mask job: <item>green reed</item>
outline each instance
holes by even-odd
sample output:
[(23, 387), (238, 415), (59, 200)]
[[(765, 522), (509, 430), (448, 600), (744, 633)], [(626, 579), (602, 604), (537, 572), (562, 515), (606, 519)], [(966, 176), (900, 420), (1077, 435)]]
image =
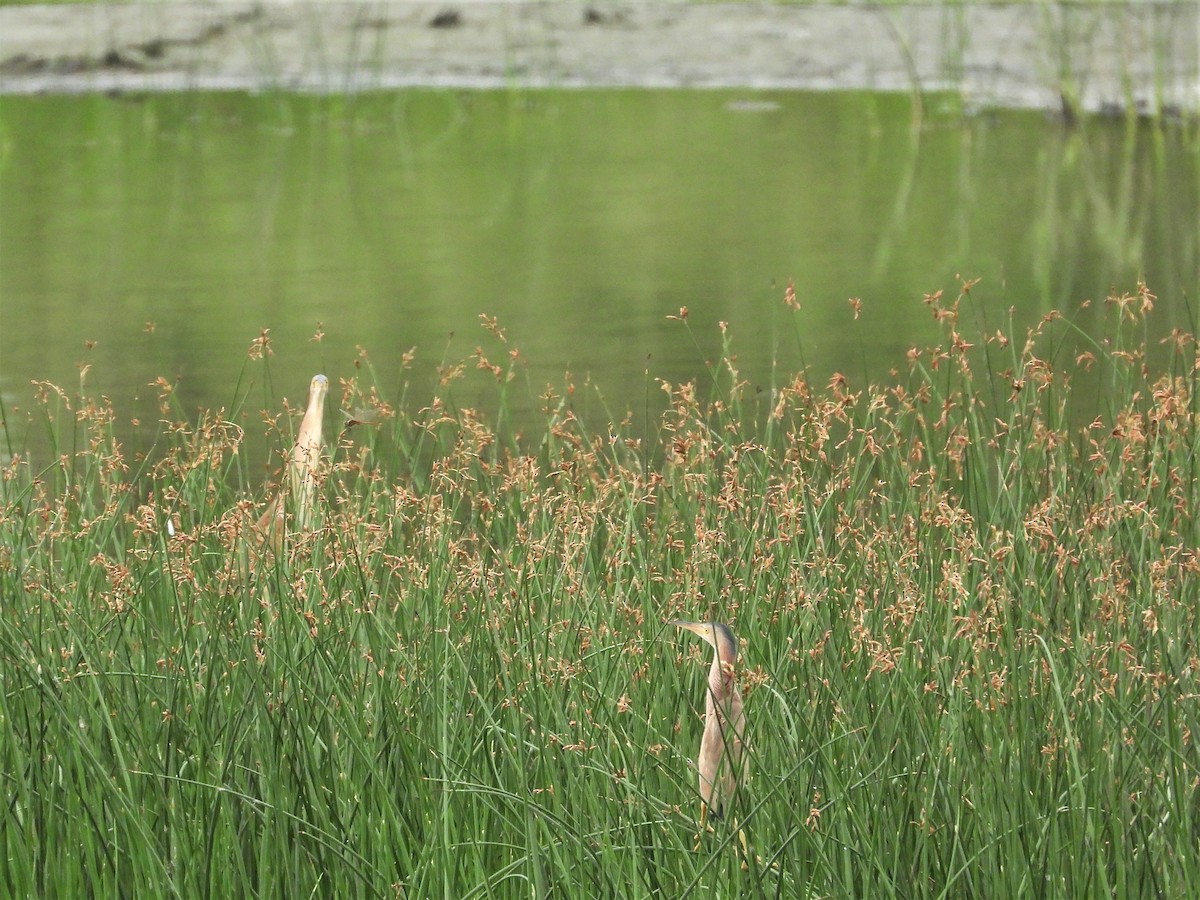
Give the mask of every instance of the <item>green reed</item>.
[[(221, 411), (185, 421), (163, 381), (159, 443), (147, 460), (127, 460), (110, 432), (114, 411), (105, 399), (41, 384), (38, 403), (56, 444), (53, 459), (36, 469), (18, 457), (3, 472), (0, 526), (0, 763), (8, 796), (0, 823), (0, 892), (14, 896), (813, 896), (1183, 896), (1200, 876), (1197, 729), (1197, 342), (1179, 331), (1160, 347), (1145, 336), (1154, 299), (1147, 289), (1109, 299), (1098, 338), (1054, 314), (1026, 332), (985, 322), (966, 282), (955, 299), (925, 298), (946, 334), (942, 345), (909, 352), (887, 384), (813, 383), (801, 372), (762, 392), (739, 376), (733, 335), (701, 384), (660, 384), (669, 405), (648, 440), (625, 421), (580, 421), (575, 386), (523, 386), (521, 359), (495, 321), (472, 358), (440, 365), (438, 396), (423, 409), (390, 407), (365, 366), (331, 406), (375, 408), (378, 426), (331, 424), (318, 527), (264, 556), (247, 532), (265, 497), (239, 452), (243, 430)], [(739, 817), (751, 853), (724, 822), (697, 841), (693, 762), (700, 734), (707, 655), (663, 625), (679, 615), (730, 621), (744, 643), (741, 674), (752, 732), (753, 787)], [(516, 436), (503, 426), (515, 396), (528, 388), (543, 410), (544, 431)], [(473, 377), (495, 382), (495, 411), (458, 406), (454, 387)], [(281, 449), (292, 439), (288, 419), (270, 414)]]

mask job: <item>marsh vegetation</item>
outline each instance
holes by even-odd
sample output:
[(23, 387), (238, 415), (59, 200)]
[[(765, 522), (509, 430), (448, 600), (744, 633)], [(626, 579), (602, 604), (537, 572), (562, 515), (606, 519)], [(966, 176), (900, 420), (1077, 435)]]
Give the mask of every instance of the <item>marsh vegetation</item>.
[[(40, 385), (38, 414), (54, 437), (53, 461), (34, 470), (16, 454), (3, 471), (0, 524), (0, 760), (8, 798), (0, 821), (1, 891), (12, 896), (812, 896), (1184, 896), (1197, 881), (1198, 485), (1198, 351), (1192, 332), (1148, 339), (1155, 299), (1146, 286), (1108, 298), (1093, 338), (1055, 312), (1025, 330), (980, 307), (968, 283), (924, 300), (942, 336), (895, 359), (893, 373), (872, 383), (786, 372), (759, 392), (738, 371), (738, 335), (722, 324), (721, 349), (701, 380), (648, 383), (669, 402), (646, 436), (618, 418), (576, 415), (587, 385), (563, 380), (540, 394), (540, 428), (514, 432), (503, 419), (522, 361), (500, 323), (486, 319), (475, 355), (442, 363), (433, 401), (411, 406), (375, 383), (369, 355), (331, 393), (345, 409), (374, 408), (378, 424), (331, 430), (309, 530), (294, 530), (268, 565), (251, 565), (243, 535), (268, 496), (246, 456), (237, 412), (272, 364), (269, 339), (256, 342), (226, 407), (189, 416), (162, 382), (156, 446), (138, 461), (113, 438), (114, 404), (85, 387)], [(719, 828), (696, 848), (693, 762), (708, 654), (664, 623), (681, 616), (736, 624), (753, 781), (742, 819), (751, 855)], [(277, 405), (261, 425), (282, 457), (291, 445), (293, 419)], [(682, 341), (694, 324), (681, 309), (671, 323)], [(1098, 398), (1099, 410), (1078, 416), (1077, 397)], [(487, 405), (459, 402), (486, 389)]]

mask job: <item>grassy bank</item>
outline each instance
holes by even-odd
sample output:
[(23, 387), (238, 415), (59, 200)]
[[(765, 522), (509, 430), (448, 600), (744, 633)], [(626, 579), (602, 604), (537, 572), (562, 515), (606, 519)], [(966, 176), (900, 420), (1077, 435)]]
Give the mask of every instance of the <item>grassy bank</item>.
[[(1197, 717), (1197, 343), (1187, 334), (1147, 347), (1148, 290), (1109, 300), (1106, 335), (1091, 340), (1054, 315), (1029, 334), (986, 326), (965, 285), (959, 298), (926, 298), (946, 332), (942, 346), (909, 353), (886, 385), (810, 384), (801, 373), (760, 392), (738, 378), (733, 338), (703, 384), (665, 385), (671, 407), (646, 441), (621, 421), (580, 421), (571, 412), (582, 385), (544, 392), (545, 430), (514, 438), (503, 424), (521, 363), (495, 325), (475, 358), (441, 368), (442, 394), (427, 409), (391, 408), (374, 394), (369, 372), (344, 388), (346, 404), (374, 405), (380, 424), (334, 430), (316, 531), (292, 536), (278, 555), (258, 555), (245, 529), (265, 498), (238, 449), (237, 408), (184, 421), (164, 385), (161, 444), (146, 463), (126, 459), (112, 441), (109, 402), (45, 385), (42, 400), (60, 457), (33, 474), (18, 460), (5, 471), (0, 529), (0, 764), (7, 796), (0, 828), (0, 892), (12, 896), (754, 896), (817, 897), (1182, 896), (1200, 880)], [(742, 819), (751, 855), (724, 826), (695, 845), (694, 774), (708, 655), (663, 623), (674, 616), (730, 621), (740, 638), (755, 780)], [(454, 390), (466, 376), (495, 380), (492, 411), (458, 407)], [(289, 419), (272, 420), (286, 449)]]

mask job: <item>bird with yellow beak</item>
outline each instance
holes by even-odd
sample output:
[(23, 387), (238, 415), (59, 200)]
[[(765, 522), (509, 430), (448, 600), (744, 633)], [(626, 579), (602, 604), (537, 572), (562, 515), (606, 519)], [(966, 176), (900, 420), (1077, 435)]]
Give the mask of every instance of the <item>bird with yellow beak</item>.
[[(310, 529), (312, 521), (312, 509), (315, 496), (323, 436), (324, 402), (330, 385), (325, 375), (319, 374), (311, 379), (307, 408), (297, 433), (296, 441), (290, 453), (287, 469), (289, 485), (293, 499), (296, 527), (300, 530)], [(257, 532), (275, 548), (281, 547), (285, 526), (285, 511), (284, 492), (282, 489), (268, 506), (256, 526)]]
[(745, 721), (742, 697), (736, 681), (734, 668), (738, 654), (738, 643), (731, 629), (723, 623), (674, 620), (669, 623), (699, 636), (714, 648), (714, 657), (709, 671), (706, 695), (704, 729), (697, 760), (701, 806), (701, 829), (709, 814), (718, 819), (730, 814), (739, 789), (747, 781), (749, 761), (744, 749)]

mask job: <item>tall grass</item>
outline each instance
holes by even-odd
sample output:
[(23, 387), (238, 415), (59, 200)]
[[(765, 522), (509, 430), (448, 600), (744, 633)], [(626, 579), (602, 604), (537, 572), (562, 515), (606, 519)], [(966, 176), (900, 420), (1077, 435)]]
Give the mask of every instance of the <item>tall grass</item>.
[[(519, 437), (498, 426), (520, 369), (497, 325), (475, 358), (440, 369), (444, 386), (428, 408), (392, 410), (365, 379), (343, 383), (344, 405), (375, 405), (384, 424), (343, 430), (329, 452), (318, 523), (266, 560), (247, 550), (246, 527), (258, 510), (228, 412), (182, 421), (165, 390), (160, 450), (135, 467), (112, 438), (109, 402), (45, 385), (39, 394), (57, 444), (55, 462), (35, 472), (17, 458), (4, 471), (0, 548), (0, 761), (6, 800), (0, 823), (0, 893), (11, 896), (810, 897), (1184, 896), (1200, 880), (1197, 717), (1197, 342), (1176, 332), (1155, 375), (1146, 361), (1149, 291), (1111, 298), (1105, 335), (1091, 341), (1057, 315), (1027, 333), (966, 330), (973, 303), (967, 283), (956, 300), (926, 298), (946, 332), (942, 346), (912, 351), (886, 385), (811, 384), (804, 372), (759, 393), (739, 377), (732, 337), (704, 383), (662, 386), (670, 402), (650, 441), (635, 437), (627, 421), (580, 422), (569, 384), (543, 394), (544, 430)], [(754, 777), (742, 821), (750, 853), (722, 823), (696, 842), (694, 759), (708, 658), (662, 623), (673, 616), (727, 620), (741, 637)], [(471, 374), (496, 380), (496, 411), (458, 408), (454, 385)], [(1079, 421), (1080, 400), (1100, 390), (1100, 415)]]

